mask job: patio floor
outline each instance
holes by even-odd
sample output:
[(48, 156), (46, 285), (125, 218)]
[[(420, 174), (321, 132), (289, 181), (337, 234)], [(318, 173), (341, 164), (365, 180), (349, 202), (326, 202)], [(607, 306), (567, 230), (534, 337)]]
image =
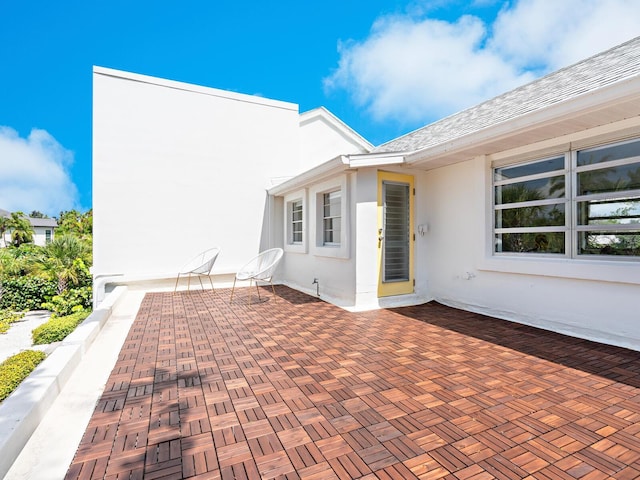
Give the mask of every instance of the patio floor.
[(263, 289), (263, 301), (248, 307), (245, 288), (229, 305), (229, 290), (147, 294), (142, 304), (68, 472), (67, 479), (277, 478), (342, 479), (354, 478), (503, 479), (640, 479), (640, 352), (593, 343), (434, 304), (353, 314), (280, 285), (276, 301)]

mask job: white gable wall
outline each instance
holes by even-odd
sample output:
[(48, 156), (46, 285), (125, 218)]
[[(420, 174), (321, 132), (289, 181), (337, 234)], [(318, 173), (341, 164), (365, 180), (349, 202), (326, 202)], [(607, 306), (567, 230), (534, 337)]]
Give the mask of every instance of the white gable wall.
[(298, 113), (296, 105), (100, 68), (94, 70), (93, 202), (94, 210), (94, 271), (96, 275), (115, 274), (150, 276), (175, 272), (196, 252), (218, 245), (223, 249), (214, 270), (232, 272), (274, 241), (267, 217), (271, 206), (265, 194), (272, 178), (288, 175), (298, 167)]
[(320, 108), (301, 115), (300, 128), (300, 159), (299, 168), (296, 174), (303, 172), (340, 155), (363, 153), (368, 152), (367, 143), (350, 130), (324, 109)]

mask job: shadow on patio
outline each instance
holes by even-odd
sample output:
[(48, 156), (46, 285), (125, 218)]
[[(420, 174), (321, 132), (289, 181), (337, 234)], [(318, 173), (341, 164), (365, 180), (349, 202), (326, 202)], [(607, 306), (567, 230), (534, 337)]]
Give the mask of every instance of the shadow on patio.
[(527, 355), (530, 355), (618, 382), (640, 388), (640, 352), (608, 345), (601, 344), (544, 330), (537, 328), (505, 321), (479, 314), (457, 310), (433, 302), (426, 305), (393, 309), (396, 313), (427, 323), (433, 326), (450, 330), (466, 336), (505, 347)]
[(267, 295), (260, 304), (228, 303), (230, 290), (146, 294), (66, 478), (444, 478), (452, 479), (517, 478), (564, 479), (637, 478), (640, 474), (640, 391), (638, 354), (472, 314), (435, 304), (354, 314), (279, 285), (277, 299)]

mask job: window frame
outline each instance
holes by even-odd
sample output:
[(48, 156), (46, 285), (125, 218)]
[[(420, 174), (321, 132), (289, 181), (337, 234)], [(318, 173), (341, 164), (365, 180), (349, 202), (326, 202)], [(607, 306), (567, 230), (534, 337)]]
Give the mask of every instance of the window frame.
[[(322, 247), (340, 247), (341, 243), (341, 236), (343, 219), (342, 216), (342, 193), (340, 189), (335, 189), (318, 195), (322, 198), (321, 205), (322, 203)], [(331, 199), (331, 195), (337, 193), (339, 194), (338, 214), (331, 214), (332, 204)], [(334, 219), (339, 219), (340, 227), (338, 231), (338, 238), (336, 242), (335, 240), (329, 241), (326, 240), (328, 232), (331, 232), (331, 238), (335, 237), (336, 230), (333, 225)], [(331, 220), (332, 228), (327, 228), (327, 220)], [(327, 215), (327, 208), (329, 208), (330, 213)]]
[[(613, 190), (597, 193), (578, 195), (579, 177), (580, 173), (637, 164), (640, 168), (640, 154), (615, 160), (603, 161), (595, 164), (578, 166), (578, 153), (598, 150), (636, 142), (640, 147), (640, 136), (623, 140), (606, 142), (593, 146), (565, 150), (554, 155), (547, 155), (509, 162), (495, 162), (490, 164), (491, 228), (491, 256), (495, 258), (534, 258), (538, 257), (602, 262), (607, 261), (640, 262), (640, 255), (611, 255), (581, 252), (579, 246), (580, 232), (604, 231), (611, 232), (640, 231), (640, 224), (579, 225), (578, 206), (580, 202), (603, 200), (640, 200), (640, 188), (625, 190)], [(512, 208), (524, 208), (534, 206), (564, 204), (565, 224), (562, 228), (558, 226), (544, 227), (519, 227), (503, 228), (496, 225), (497, 211)], [(563, 200), (556, 198), (546, 198), (534, 201), (510, 203), (497, 203), (497, 187), (527, 181), (555, 177), (564, 174), (565, 190)], [(564, 253), (524, 252), (509, 252), (497, 251), (498, 235), (508, 233), (543, 233), (564, 231)], [(498, 170), (543, 162), (560, 157), (564, 157), (564, 169), (545, 172), (508, 179), (496, 180)]]
[[(284, 248), (285, 252), (298, 253), (307, 253), (308, 247), (308, 214), (309, 209), (307, 199), (307, 192), (305, 188), (291, 193), (285, 196), (284, 201)], [(301, 204), (301, 208), (302, 218), (300, 223), (302, 240), (299, 242), (293, 239), (294, 234), (293, 223), (293, 205), (299, 201)]]
[[(350, 227), (350, 193), (349, 184), (352, 177), (348, 174), (344, 174), (314, 185), (309, 191), (310, 211), (315, 213), (315, 217), (309, 221), (312, 231), (310, 236), (313, 240), (310, 244), (311, 253), (317, 256), (339, 258), (346, 259), (350, 257), (350, 239), (349, 235)], [(340, 217), (341, 221), (339, 242), (325, 244), (324, 239), (324, 195), (335, 191), (340, 191), (341, 196), (340, 211)]]

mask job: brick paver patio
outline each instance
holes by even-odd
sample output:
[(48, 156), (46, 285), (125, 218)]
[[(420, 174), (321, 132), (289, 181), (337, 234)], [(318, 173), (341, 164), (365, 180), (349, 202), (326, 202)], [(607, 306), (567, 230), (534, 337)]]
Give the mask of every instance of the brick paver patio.
[(147, 294), (68, 472), (67, 479), (288, 478), (327, 479), (333, 478), (518, 479), (640, 479), (640, 353), (575, 339), (435, 304), (354, 314), (282, 286), (277, 288), (278, 300), (264, 295), (262, 303), (246, 306), (246, 289), (229, 305), (229, 290)]

